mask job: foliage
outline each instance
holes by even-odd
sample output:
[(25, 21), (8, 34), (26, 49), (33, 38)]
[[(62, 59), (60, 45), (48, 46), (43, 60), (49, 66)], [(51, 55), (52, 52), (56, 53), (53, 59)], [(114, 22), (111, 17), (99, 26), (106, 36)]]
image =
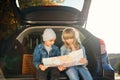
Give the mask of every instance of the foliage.
[(11, 34), (15, 29), (16, 31), (17, 26), (16, 25), (17, 21), (15, 20), (12, 8), (10, 2), (10, 0), (1, 0), (0, 3), (0, 40), (4, 39), (7, 35)]
[(23, 9), (28, 8), (26, 7), (39, 6), (55, 6), (59, 4), (64, 2), (64, 0), (19, 0), (19, 4), (21, 5), (20, 8)]

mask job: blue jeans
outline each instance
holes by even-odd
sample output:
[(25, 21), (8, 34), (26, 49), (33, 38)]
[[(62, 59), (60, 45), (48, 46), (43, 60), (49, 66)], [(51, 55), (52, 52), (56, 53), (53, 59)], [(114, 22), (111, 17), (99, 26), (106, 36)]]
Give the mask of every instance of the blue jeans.
[(68, 76), (70, 80), (80, 80), (79, 74), (82, 76), (83, 80), (93, 80), (91, 75), (88, 70), (88, 69), (82, 66), (72, 66), (74, 67), (69, 67), (66, 71), (66, 73)]

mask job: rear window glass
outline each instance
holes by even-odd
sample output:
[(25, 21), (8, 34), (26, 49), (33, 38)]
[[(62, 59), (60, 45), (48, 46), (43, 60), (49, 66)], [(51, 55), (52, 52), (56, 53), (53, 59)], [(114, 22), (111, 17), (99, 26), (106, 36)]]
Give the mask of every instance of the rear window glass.
[(16, 0), (17, 7), (20, 7), (18, 8), (23, 9), (34, 6), (66, 6), (75, 8), (81, 11), (82, 11), (84, 3), (84, 0)]

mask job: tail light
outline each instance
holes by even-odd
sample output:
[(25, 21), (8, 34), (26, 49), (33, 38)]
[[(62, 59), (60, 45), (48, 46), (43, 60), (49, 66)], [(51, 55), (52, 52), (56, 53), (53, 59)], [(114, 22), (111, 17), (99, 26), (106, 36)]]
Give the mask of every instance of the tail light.
[(105, 54), (106, 52), (106, 47), (104, 42), (101, 38), (100, 40), (100, 44), (101, 50), (101, 54)]
[(110, 62), (109, 62), (107, 53), (105, 44), (103, 40), (101, 39), (100, 39), (101, 53), (102, 64), (103, 72), (103, 76), (105, 79), (103, 80), (114, 80), (114, 70), (110, 64)]

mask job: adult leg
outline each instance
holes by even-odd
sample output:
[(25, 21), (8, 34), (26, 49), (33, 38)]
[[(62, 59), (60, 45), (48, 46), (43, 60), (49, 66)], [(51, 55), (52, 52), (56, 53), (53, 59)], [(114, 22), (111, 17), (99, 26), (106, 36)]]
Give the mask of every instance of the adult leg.
[(66, 71), (66, 73), (70, 80), (80, 80), (77, 69), (75, 68), (77, 67), (69, 67)]

